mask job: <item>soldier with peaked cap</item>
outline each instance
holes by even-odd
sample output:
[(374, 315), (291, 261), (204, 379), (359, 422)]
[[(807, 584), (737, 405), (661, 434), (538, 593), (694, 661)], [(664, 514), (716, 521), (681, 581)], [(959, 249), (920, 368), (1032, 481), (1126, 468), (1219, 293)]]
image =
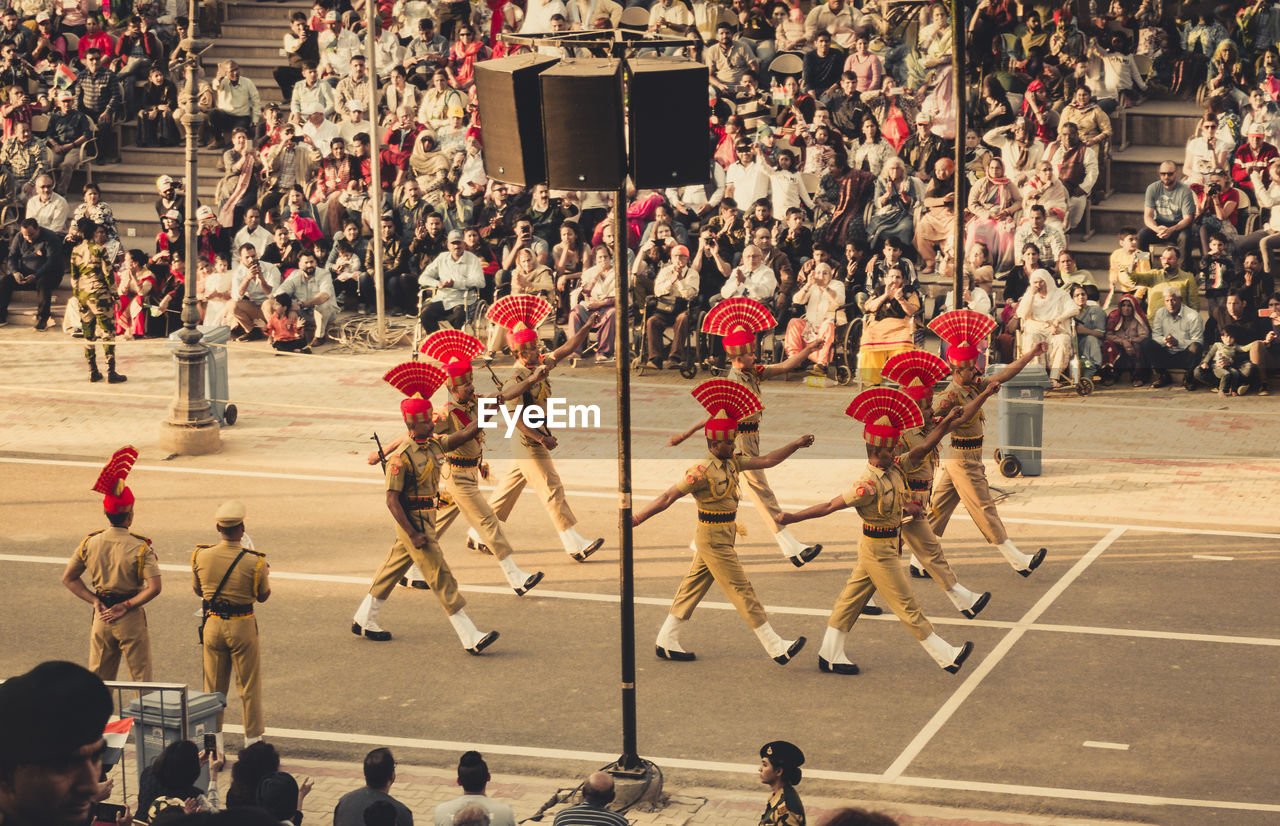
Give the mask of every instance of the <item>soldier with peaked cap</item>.
[[(812, 342), (780, 364), (766, 366), (756, 363), (756, 334), (776, 327), (776, 320), (764, 305), (752, 298), (738, 297), (719, 302), (704, 318), (702, 332), (721, 336), (726, 354), (731, 358), (733, 364), (726, 378), (744, 387), (759, 399), (761, 395), (760, 384), (763, 380), (788, 373), (802, 365), (809, 354), (822, 345), (820, 341)], [(744, 471), (742, 475), (749, 495), (768, 526), (785, 557), (799, 568), (821, 553), (822, 544), (806, 545), (798, 540), (786, 529), (776, 523), (776, 516), (780, 511), (776, 497), (763, 471), (753, 469)], [(736, 437), (736, 451), (744, 457), (759, 457), (760, 430), (763, 406), (760, 411), (745, 418), (739, 425)], [(675, 447), (703, 427), (701, 420), (683, 433), (672, 437), (669, 444)]]
[[(449, 502), (436, 511), (435, 534), (437, 543), (460, 513), (479, 531), (483, 540), (492, 551), (514, 592), (521, 597), (543, 580), (543, 572), (527, 573), (520, 569), (512, 557), (512, 547), (498, 518), (480, 491), (483, 433), (445, 453), (440, 475)], [(444, 364), (450, 400), (435, 418), (434, 433), (448, 435), (462, 431), (478, 420), (478, 405), (473, 382), (471, 362), (484, 348), (478, 339), (457, 330), (440, 330), (428, 337), (421, 350)], [(353, 618), (353, 628), (359, 625), (361, 635), (373, 640), (388, 640), (390, 635), (377, 624), (377, 615), (398, 582), (407, 582), (419, 587), (430, 587), (405, 548), (399, 556), (389, 556), (375, 576), (370, 591)], [(398, 441), (387, 448), (393, 452), (400, 446)]]
[[(459, 594), (456, 581), (438, 544), (435, 527), (439, 496), (439, 481), (446, 454), (475, 439), (478, 433), (478, 420), (473, 420), (463, 429), (447, 435), (435, 436), (430, 398), (446, 379), (446, 373), (438, 367), (415, 362), (407, 362), (390, 369), (383, 379), (406, 395), (400, 405), (409, 435), (387, 458), (385, 503), (395, 522), (396, 538), (382, 567), (385, 572), (407, 553), (443, 607), (465, 651), (477, 656), (498, 638), (498, 631), (479, 631), (465, 611), (466, 600)], [(371, 597), (367, 597), (352, 627), (353, 634), (380, 641), (389, 640), (392, 635), (376, 626), (376, 606), (371, 608)], [(392, 584), (395, 580), (380, 576), (380, 581)]]
[[(517, 360), (512, 377), (503, 384), (501, 394), (508, 408), (515, 410), (534, 408), (544, 410), (552, 389), (548, 374), (560, 361), (578, 350), (597, 320), (593, 314), (564, 344), (548, 355), (542, 353), (536, 329), (553, 311), (546, 299), (531, 295), (514, 295), (501, 298), (492, 305), (487, 314), (489, 320), (506, 328), (508, 343)], [(534, 486), (558, 533), (565, 551), (574, 560), (582, 563), (603, 545), (604, 538), (588, 540), (576, 530), (578, 520), (569, 507), (562, 482), (549, 453), (559, 442), (546, 425), (533, 429), (521, 421), (517, 425), (521, 435), (512, 441), (514, 465), (498, 483), (488, 503), (500, 520), (506, 523), (526, 483)], [(490, 550), (474, 528), (468, 535), (468, 547)]]
[[(986, 539), (1021, 576), (1026, 577), (1044, 561), (1047, 551), (1041, 547), (1034, 556), (1022, 553), (1010, 540), (996, 509), (988, 484), (982, 457), (984, 416), (979, 403), (977, 410), (959, 421), (951, 435), (949, 448), (936, 474), (929, 517), (931, 526), (938, 537), (942, 536), (957, 505), (963, 502), (970, 516)], [(939, 316), (928, 326), (947, 343), (946, 355), (952, 366), (952, 380), (933, 402), (934, 416), (944, 416), (952, 409), (966, 408), (982, 394), (987, 383), (977, 366), (978, 344), (988, 337), (995, 323), (988, 316), (968, 310), (955, 310)], [(1003, 385), (1016, 377), (1027, 365), (1045, 351), (1046, 345), (1041, 341), (990, 380)]]
[[(269, 568), (264, 554), (244, 547), (246, 509), (242, 503), (232, 500), (223, 503), (216, 511), (215, 524), (222, 541), (213, 545), (198, 545), (192, 556), (193, 590), (202, 600), (203, 619), (200, 632), (203, 654), (203, 691), (227, 694), (233, 670), (242, 705), (245, 745), (261, 740), (265, 727), (265, 714), (260, 666), (260, 644), (254, 604), (264, 602), (270, 597)], [(216, 730), (221, 734), (224, 714), (219, 711)]]
[(795, 745), (787, 741), (773, 741), (762, 746), (760, 750), (761, 762), (759, 772), (761, 783), (770, 787), (771, 792), (760, 820), (760, 826), (806, 826), (805, 814), (802, 800), (794, 787), (802, 778), (801, 767), (805, 760), (803, 752)]
[(815, 505), (797, 513), (783, 513), (779, 518), (783, 524), (819, 517), (853, 506), (863, 521), (857, 562), (832, 610), (819, 656), (819, 668), (823, 673), (858, 674), (858, 668), (845, 655), (845, 641), (869, 595), (879, 591), (887, 605), (941, 667), (955, 674), (973, 649), (971, 641), (958, 648), (950, 645), (938, 635), (918, 605), (900, 560), (899, 531), (905, 514), (922, 519), (923, 509), (910, 499), (904, 466), (916, 465), (934, 448), (955, 423), (960, 411), (948, 414), (914, 449), (895, 459), (897, 443), (903, 430), (922, 426), (922, 415), (913, 401), (899, 390), (879, 388), (862, 392), (844, 412), (863, 424), (868, 465), (852, 488), (828, 502)]
[[(63, 574), (62, 582), (74, 595), (94, 606), (90, 645), (89, 669), (105, 680), (116, 680), (122, 655), (125, 659), (132, 681), (148, 682), (152, 679), (151, 649), (146, 615), (142, 607), (161, 593), (161, 576), (156, 553), (147, 537), (130, 532), (134, 514), (134, 495), (125, 482), (139, 452), (129, 445), (117, 451), (99, 475), (93, 490), (104, 494), (103, 509), (110, 526), (91, 533), (81, 541)], [(82, 578), (87, 572), (91, 584), (87, 587)]]
[(715, 581), (755, 632), (769, 656), (781, 665), (789, 662), (805, 644), (805, 637), (785, 641), (773, 630), (734, 549), (737, 532), (738, 476), (745, 471), (775, 467), (799, 449), (813, 445), (814, 437), (808, 434), (762, 457), (735, 454), (735, 438), (740, 421), (760, 412), (760, 401), (740, 384), (717, 378), (700, 385), (691, 392), (711, 415), (704, 427), (709, 453), (687, 471), (685, 478), (633, 516), (633, 527), (660, 513), (688, 493), (696, 499), (698, 524), (694, 536), (695, 554), (691, 568), (677, 590), (673, 604), (656, 641), (656, 654), (664, 660), (690, 661), (696, 657), (679, 643), (680, 630)]
[[(921, 426), (902, 430), (898, 443), (899, 462), (906, 476), (909, 490), (908, 501), (917, 504), (926, 515), (929, 510), (930, 491), (938, 461), (938, 451), (936, 447), (925, 454), (918, 463), (911, 463), (906, 457), (935, 429), (932, 405), (934, 385), (948, 376), (950, 370), (944, 361), (934, 354), (924, 351), (912, 351), (891, 356), (883, 367), (882, 377), (898, 384), (920, 409), (923, 422)], [(905, 520), (901, 528), (901, 537), (911, 550), (911, 570), (913, 575), (922, 567), (939, 586), (959, 612), (971, 619), (976, 617), (990, 601), (990, 592), (976, 593), (959, 583), (927, 518)], [(961, 419), (974, 416), (985, 400), (996, 393), (1000, 386), (998, 382), (987, 382), (982, 392), (962, 410)]]

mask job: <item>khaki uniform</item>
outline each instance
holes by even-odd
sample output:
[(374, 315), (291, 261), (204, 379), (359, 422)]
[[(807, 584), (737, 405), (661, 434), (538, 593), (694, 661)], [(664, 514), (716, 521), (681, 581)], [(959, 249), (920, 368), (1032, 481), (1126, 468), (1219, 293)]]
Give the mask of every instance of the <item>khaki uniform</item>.
[(944, 590), (950, 590), (958, 581), (943, 553), (942, 546), (928, 519), (931, 487), (939, 457), (936, 448), (923, 457), (918, 465), (910, 466), (905, 463), (906, 455), (924, 440), (928, 434), (926, 428), (920, 427), (903, 431), (898, 442), (898, 463), (907, 477), (909, 501), (920, 505), (926, 517), (906, 519), (900, 527), (901, 536), (924, 568)]
[[(203, 691), (227, 693), (233, 668), (242, 704), (242, 713), (245, 736), (249, 738), (261, 737), (265, 728), (265, 715), (260, 667), (260, 644), (253, 604), (269, 595), (269, 567), (263, 554), (248, 550), (235, 566), (222, 589), (216, 604), (209, 603), (227, 571), (242, 549), (239, 545), (224, 541), (215, 545), (198, 545), (192, 557), (193, 584), (206, 602), (206, 619), (203, 631)], [(220, 711), (217, 722), (218, 730), (222, 729), (223, 715)]]
[[(157, 556), (151, 545), (151, 540), (122, 528), (112, 527), (88, 534), (73, 554), (73, 561), (89, 575), (91, 589), (108, 608), (136, 596), (148, 578), (161, 576)], [(89, 669), (105, 681), (116, 680), (122, 654), (126, 662), (132, 681), (148, 682), (152, 679), (151, 650), (145, 610), (140, 607), (130, 610), (114, 623), (104, 623), (94, 611), (91, 631)]]
[(401, 562), (406, 558), (418, 566), (430, 588), (450, 617), (465, 606), (465, 600), (459, 593), (456, 581), (439, 546), (435, 526), (439, 478), (445, 455), (438, 439), (432, 438), (421, 444), (407, 438), (387, 459), (386, 490), (400, 494), (400, 501), (411, 524), (428, 538), (426, 546), (418, 549), (396, 521), (396, 539), (376, 577), (370, 593), (381, 599), (391, 592), (408, 566)]
[(754, 630), (767, 622), (766, 613), (744, 571), (734, 548), (737, 530), (736, 515), (739, 498), (738, 476), (742, 473), (741, 462), (743, 457), (737, 456), (722, 461), (709, 454), (690, 469), (677, 487), (681, 492), (694, 495), (698, 508), (698, 524), (695, 534), (696, 551), (691, 568), (678, 588), (669, 613), (678, 619), (687, 621), (714, 581), (719, 584), (739, 613)]
[[(950, 445), (935, 478), (929, 521), (934, 533), (939, 537), (943, 535), (953, 512), (962, 501), (971, 517), (989, 543), (998, 545), (1008, 540), (1008, 534), (998, 514), (988, 485), (982, 457), (984, 415), (981, 409), (972, 418), (958, 423), (949, 434)], [(980, 378), (971, 386), (962, 386), (953, 379), (934, 403), (934, 414), (940, 417), (956, 406), (965, 406), (980, 394), (986, 382)]]
[[(547, 448), (521, 433), (520, 438), (512, 442), (514, 466), (498, 484), (488, 503), (500, 521), (506, 522), (525, 485), (531, 483), (540, 495), (557, 531), (564, 531), (575, 526), (578, 521), (568, 505), (562, 483), (554, 466), (550, 452)], [(544, 407), (551, 392), (550, 378), (544, 377), (527, 391), (521, 399), (507, 400), (508, 409), (515, 410), (518, 405)], [(533, 370), (522, 363), (517, 363), (513, 376), (503, 386), (504, 393), (530, 376)], [(556, 362), (547, 356), (544, 361), (550, 370)]]
[(933, 634), (933, 628), (918, 605), (900, 560), (898, 533), (909, 492), (906, 475), (900, 466), (895, 464), (883, 470), (868, 464), (861, 478), (843, 497), (845, 503), (856, 508), (863, 521), (862, 536), (858, 551), (858, 560), (836, 602), (828, 622), (829, 626), (843, 632), (851, 630), (871, 594), (878, 592), (886, 604), (919, 641)]
[[(776, 533), (783, 529), (774, 519), (781, 509), (763, 470), (743, 470), (742, 475), (748, 493), (771, 532)], [(749, 458), (759, 456), (759, 431), (763, 411), (740, 421), (735, 441), (736, 453)], [(750, 390), (758, 398), (762, 398), (760, 388), (760, 377), (764, 368), (758, 364), (746, 371), (731, 368), (726, 377)]]

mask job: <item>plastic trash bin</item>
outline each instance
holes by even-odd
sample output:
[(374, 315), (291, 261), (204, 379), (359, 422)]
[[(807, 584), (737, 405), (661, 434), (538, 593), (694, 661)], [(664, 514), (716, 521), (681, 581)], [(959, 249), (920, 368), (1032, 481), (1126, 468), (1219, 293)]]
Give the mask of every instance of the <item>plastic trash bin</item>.
[[(236, 406), (226, 401), (229, 397), (229, 386), (226, 345), (230, 337), (230, 328), (224, 325), (210, 326), (202, 326), (198, 328), (202, 333), (201, 343), (208, 345), (206, 361), (206, 393), (210, 403), (213, 417), (223, 425), (229, 426), (235, 423), (238, 412)], [(180, 337), (181, 329), (168, 336), (168, 349), (175, 350), (181, 345)]]
[[(1003, 384), (998, 394), (998, 442), (996, 454), (1002, 476), (1041, 476), (1043, 432), (1043, 403), (1045, 390), (1052, 386), (1045, 369), (1038, 364), (1030, 364), (1011, 380)], [(1005, 365), (992, 365), (986, 373), (991, 376), (1004, 369)]]
[[(139, 777), (143, 768), (150, 765), (167, 745), (177, 741), (181, 735), (181, 716), (180, 691), (160, 691), (150, 693), (130, 702), (122, 712), (122, 716), (135, 718), (134, 728), (135, 754)], [(188, 738), (203, 749), (203, 734), (216, 732), (216, 716), (227, 704), (223, 693), (206, 693), (188, 691)], [(207, 790), (208, 778), (207, 766), (202, 769), (197, 785)]]

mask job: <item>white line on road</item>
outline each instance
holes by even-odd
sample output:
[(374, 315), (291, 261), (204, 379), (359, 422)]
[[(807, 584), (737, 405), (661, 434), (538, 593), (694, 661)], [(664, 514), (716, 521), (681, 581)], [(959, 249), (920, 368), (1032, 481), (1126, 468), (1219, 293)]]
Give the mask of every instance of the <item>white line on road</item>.
[(1217, 555), (1197, 554), (1193, 554), (1191, 558), (1193, 559), (1211, 561), (1233, 561), (1235, 557)]
[(1082, 747), (1092, 748), (1128, 751), (1130, 747), (1129, 744), (1116, 743), (1101, 741), (1084, 741)]
[(1117, 528), (1111, 531), (1069, 569), (1026, 613), (1012, 630), (1002, 638), (991, 652), (970, 672), (968, 677), (926, 724), (885, 772), (885, 779), (891, 781), (900, 777), (914, 760), (978, 686), (1021, 638), (1035, 621), (1087, 568), (1099, 556), (1123, 534), (1125, 530)]

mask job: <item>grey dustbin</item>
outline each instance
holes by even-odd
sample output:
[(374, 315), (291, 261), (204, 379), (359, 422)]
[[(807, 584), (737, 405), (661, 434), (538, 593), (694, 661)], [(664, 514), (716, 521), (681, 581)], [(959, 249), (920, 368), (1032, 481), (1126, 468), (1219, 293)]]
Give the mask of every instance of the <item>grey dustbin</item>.
[[(1003, 384), (998, 394), (998, 433), (997, 456), (1001, 473), (1007, 477), (1041, 475), (1043, 432), (1043, 411), (1044, 391), (1052, 385), (1044, 368), (1032, 362), (1011, 380)], [(992, 365), (987, 372), (988, 378), (1004, 369), (1005, 365)]]
[[(210, 326), (199, 326), (202, 333), (201, 343), (207, 345), (206, 370), (206, 393), (210, 403), (213, 417), (218, 420), (220, 424), (229, 426), (235, 423), (238, 412), (235, 405), (228, 402), (229, 396), (229, 386), (226, 345), (230, 337), (230, 328), (224, 325)], [(168, 337), (168, 349), (175, 350), (181, 345), (180, 336), (182, 330), (177, 330)]]
[[(181, 735), (181, 714), (180, 691), (157, 691), (130, 702), (122, 712), (122, 716), (135, 718), (133, 731), (137, 769), (140, 777), (143, 768), (150, 765), (167, 745), (177, 741)], [(203, 750), (203, 734), (216, 732), (216, 716), (226, 705), (225, 695), (219, 692), (209, 693), (188, 691), (188, 738)], [(197, 785), (202, 789), (208, 786), (207, 766), (202, 769)]]

